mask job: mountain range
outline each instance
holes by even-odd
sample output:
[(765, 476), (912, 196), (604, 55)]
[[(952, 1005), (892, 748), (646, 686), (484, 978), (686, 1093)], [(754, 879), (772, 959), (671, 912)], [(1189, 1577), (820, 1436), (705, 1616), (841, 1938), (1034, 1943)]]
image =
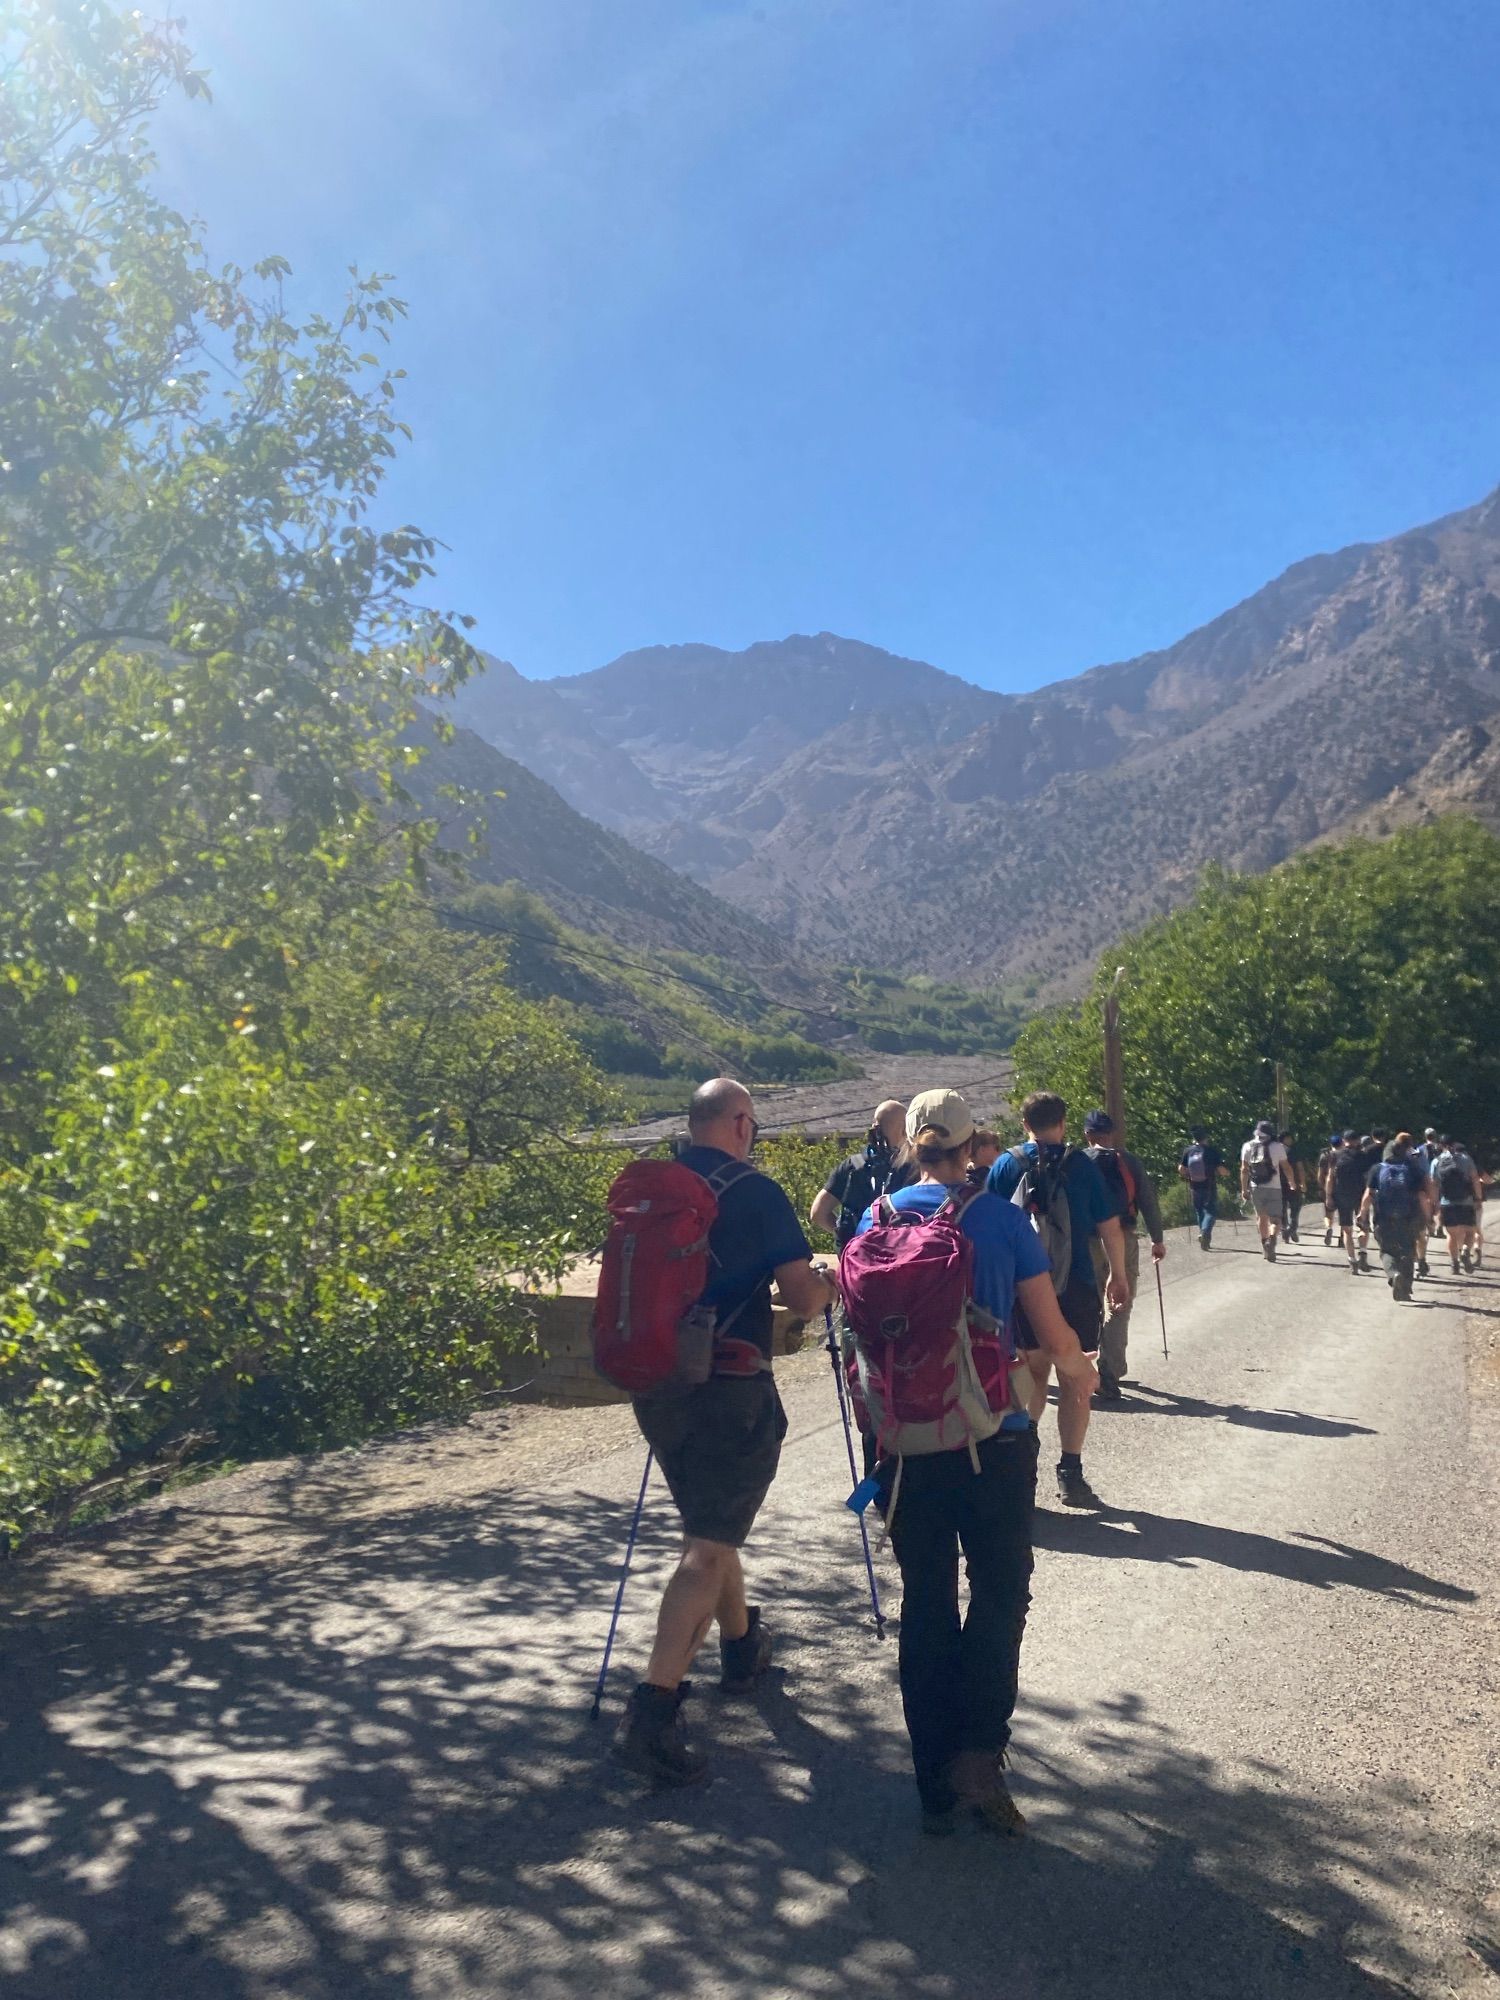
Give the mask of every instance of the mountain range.
[(460, 692), (454, 714), (474, 735), (545, 780), (576, 810), (750, 917), (758, 950), (772, 937), (786, 950), (981, 984), (1022, 981), (1065, 992), (1116, 935), (1186, 900), (1205, 862), (1259, 871), (1317, 841), (1465, 809), (1500, 824), (1500, 491), (1479, 505), (1409, 533), (1301, 561), (1242, 603), (1167, 648), (1014, 696), (980, 688), (933, 666), (827, 633), (758, 644), (736, 654), (700, 644), (645, 648), (581, 676), (533, 682), (498, 660)]

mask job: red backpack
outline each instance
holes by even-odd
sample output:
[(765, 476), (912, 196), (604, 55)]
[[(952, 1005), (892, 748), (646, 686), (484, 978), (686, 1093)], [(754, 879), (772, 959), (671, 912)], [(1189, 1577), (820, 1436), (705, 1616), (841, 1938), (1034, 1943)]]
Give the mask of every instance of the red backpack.
[(716, 1310), (701, 1303), (710, 1280), (709, 1232), (718, 1216), (718, 1197), (735, 1181), (756, 1170), (743, 1161), (729, 1161), (707, 1179), (678, 1161), (640, 1160), (623, 1169), (606, 1196), (612, 1222), (604, 1248), (592, 1326), (593, 1355), (597, 1371), (616, 1386), (633, 1394), (692, 1387), (707, 1381), (714, 1369)]
[(850, 1241), (841, 1255), (839, 1284), (846, 1324), (852, 1337), (859, 1393), (881, 1452), (918, 1456), (966, 1446), (978, 1471), (976, 1443), (993, 1434), (1010, 1406), (1011, 1352), (1005, 1330), (973, 1299), (973, 1243), (960, 1226), (963, 1209), (985, 1189), (959, 1186), (930, 1218), (882, 1198), (875, 1206), (871, 1228)]

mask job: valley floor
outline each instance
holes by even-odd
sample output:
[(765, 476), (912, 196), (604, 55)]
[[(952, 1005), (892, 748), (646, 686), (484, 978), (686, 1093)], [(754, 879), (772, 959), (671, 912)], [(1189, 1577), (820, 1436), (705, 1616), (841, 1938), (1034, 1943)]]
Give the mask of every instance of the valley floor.
[[(1162, 1360), (1154, 1297), (1142, 1299), (1131, 1352), (1140, 1385), (1093, 1421), (1089, 1470), (1109, 1505), (1097, 1519), (1044, 1511), (1014, 1755), (1015, 1788), (1033, 1829), (1022, 1845), (925, 1841), (918, 1832), (895, 1683), (895, 1642), (871, 1636), (833, 1391), (817, 1350), (782, 1365), (791, 1428), (781, 1476), (750, 1550), (755, 1583), (781, 1638), (778, 1668), (757, 1706), (730, 1714), (705, 1686), (693, 1708), (717, 1759), (715, 1780), (690, 1795), (648, 1799), (616, 1775), (585, 1709), (643, 1457), (627, 1411), (513, 1411), (315, 1461), (255, 1467), (146, 1508), (1, 1576), (0, 1967), (8, 2000), (535, 2000), (1009, 1995), (1013, 1997), (1475, 1996), (1496, 1990), (1497, 1671), (1495, 1491), (1500, 1452), (1500, 1281), (1435, 1279), (1399, 1308), (1376, 1277), (1353, 1281), (1317, 1242), (1267, 1268), (1243, 1224), (1206, 1258), (1179, 1231), (1166, 1267), (1171, 1359)], [(627, 1602), (610, 1712), (639, 1665), (675, 1539), (669, 1503), (656, 1488)]]

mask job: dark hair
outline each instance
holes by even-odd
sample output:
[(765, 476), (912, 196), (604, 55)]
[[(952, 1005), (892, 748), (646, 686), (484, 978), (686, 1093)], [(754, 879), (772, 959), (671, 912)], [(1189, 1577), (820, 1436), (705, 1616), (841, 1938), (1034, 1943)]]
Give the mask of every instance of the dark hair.
[(1049, 1129), (1066, 1123), (1067, 1107), (1065, 1100), (1057, 1094), (1045, 1091), (1036, 1091), (1027, 1096), (1021, 1107), (1022, 1120), (1028, 1130)]
[(1001, 1148), (1002, 1144), (999, 1134), (992, 1129), (976, 1127), (971, 1137), (971, 1144), (975, 1147), (986, 1145)]
[(1200, 1143), (1205, 1142), (1208, 1137), (1207, 1128), (1200, 1124), (1195, 1124), (1189, 1128), (1189, 1137), (1193, 1140)]

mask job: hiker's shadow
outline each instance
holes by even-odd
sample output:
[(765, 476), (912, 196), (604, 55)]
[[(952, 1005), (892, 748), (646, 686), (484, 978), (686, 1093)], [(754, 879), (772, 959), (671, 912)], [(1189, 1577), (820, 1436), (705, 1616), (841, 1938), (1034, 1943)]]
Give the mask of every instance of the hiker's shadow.
[(1342, 1587), (1365, 1591), (1433, 1611), (1476, 1601), (1477, 1593), (1368, 1551), (1317, 1536), (1297, 1533), (1289, 1540), (1140, 1510), (1105, 1507), (1093, 1512), (1037, 1510), (1034, 1545), (1054, 1552), (1187, 1566), (1209, 1563), (1244, 1572), (1262, 1574), (1324, 1590)]
[(1335, 1438), (1378, 1435), (1372, 1428), (1349, 1420), (1321, 1417), (1293, 1410), (1265, 1410), (1235, 1403), (1221, 1404), (1144, 1384), (1134, 1384), (1121, 1402), (1102, 1405), (1104, 1411), (1128, 1415), (1131, 1411), (1147, 1411), (1159, 1415), (1217, 1419), (1230, 1425), (1317, 1438)]

